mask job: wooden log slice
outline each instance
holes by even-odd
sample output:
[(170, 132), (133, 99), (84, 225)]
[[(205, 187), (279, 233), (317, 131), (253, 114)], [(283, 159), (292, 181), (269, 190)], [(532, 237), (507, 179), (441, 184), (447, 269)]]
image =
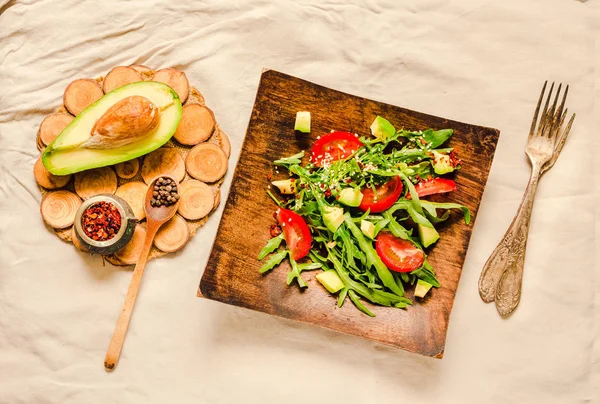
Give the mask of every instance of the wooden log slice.
[(174, 90), (178, 95), (183, 104), (187, 99), (189, 94), (189, 83), (185, 73), (179, 70), (172, 68), (166, 68), (157, 71), (154, 76), (152, 81), (160, 82), (166, 84)]
[(179, 151), (174, 148), (163, 147), (156, 150), (146, 156), (143, 163), (141, 172), (144, 182), (150, 184), (154, 178), (163, 175), (169, 175), (176, 179), (179, 183), (185, 177), (185, 163)]
[(157, 233), (153, 242), (157, 248), (164, 252), (174, 252), (182, 248), (187, 242), (189, 238), (189, 232), (187, 222), (180, 216), (177, 214), (167, 222), (161, 226)]
[(68, 113), (54, 113), (47, 116), (42, 122), (39, 129), (38, 134), (40, 141), (46, 146), (50, 144), (71, 122), (74, 118), (74, 116)]
[(96, 195), (105, 193), (110, 194), (114, 194), (117, 188), (118, 183), (116, 174), (111, 167), (103, 167), (81, 172), (75, 174), (74, 183), (75, 191), (81, 198), (86, 199)]
[(224, 152), (228, 159), (230, 157), (231, 149), (231, 144), (228, 136), (220, 129), (218, 133), (219, 137), (219, 144), (221, 148)]
[(115, 194), (127, 202), (130, 206), (134, 214), (135, 218), (139, 221), (143, 220), (146, 216), (144, 208), (144, 202), (148, 185), (140, 181), (132, 181), (134, 182), (129, 182), (122, 185), (116, 190)]
[(196, 88), (192, 86), (187, 100), (186, 101), (185, 105), (194, 104), (205, 105), (205, 100), (203, 95)]
[(89, 251), (81, 242), (78, 238), (76, 234), (75, 226), (71, 226), (71, 240), (75, 247), (79, 250), (83, 252), (89, 253)]
[(54, 175), (47, 170), (43, 164), (41, 156), (36, 160), (34, 167), (34, 176), (37, 183), (44, 188), (52, 190), (65, 187), (70, 181), (73, 175), (60, 176)]
[(138, 173), (140, 164), (138, 158), (131, 160), (116, 164), (114, 167), (116, 173), (120, 178), (125, 179), (130, 179), (134, 177)]
[(211, 143), (201, 143), (193, 148), (188, 155), (185, 162), (187, 172), (193, 177), (201, 181), (209, 183), (216, 182), (224, 176), (227, 170), (228, 163), (228, 159), (224, 151), (216, 145)]
[(121, 66), (117, 66), (111, 70), (106, 76), (103, 81), (103, 90), (105, 94), (112, 91), (115, 89), (128, 84), (136, 82), (143, 81), (142, 75), (135, 69), (131, 67)]
[(210, 187), (205, 183), (195, 180), (186, 180), (180, 184), (179, 191), (180, 199), (178, 209), (178, 213), (185, 218), (189, 220), (197, 220), (202, 218), (209, 214), (213, 208), (214, 204), (214, 196)]
[(220, 204), (220, 199), (221, 201), (220, 195), (221, 197), (220, 189), (216, 189), (215, 196), (214, 194), (213, 210), (216, 210)]
[(126, 244), (124, 248), (115, 253), (114, 257), (118, 259), (114, 262), (110, 258), (109, 262), (113, 263), (117, 262), (116, 265), (132, 265), (136, 264), (139, 258), (146, 236), (146, 229), (143, 225), (137, 224), (132, 237), (130, 241)]
[(173, 137), (180, 143), (184, 145), (192, 145), (192, 146), (205, 141), (211, 136), (215, 128), (216, 123), (214, 113), (208, 108), (204, 106), (196, 104), (188, 104), (183, 107), (181, 120)]
[(69, 84), (66, 89), (63, 96), (63, 101), (66, 108), (70, 113), (76, 116), (89, 106), (101, 98), (104, 94), (103, 90), (96, 81), (89, 79), (77, 79)]
[(63, 229), (73, 225), (76, 213), (82, 202), (80, 198), (75, 194), (69, 191), (63, 190), (49, 192), (43, 197), (40, 209), (43, 219), (47, 224), (56, 229)]
[(128, 66), (135, 70), (139, 73), (140, 73), (143, 78), (144, 81), (151, 81), (154, 75), (154, 70), (144, 65), (135, 64)]

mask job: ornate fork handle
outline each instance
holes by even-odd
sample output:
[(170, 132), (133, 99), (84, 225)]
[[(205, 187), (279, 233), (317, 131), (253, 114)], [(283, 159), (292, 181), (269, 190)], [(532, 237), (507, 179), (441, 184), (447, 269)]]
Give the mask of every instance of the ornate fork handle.
[(520, 300), (522, 279), (526, 247), (532, 209), (535, 195), (541, 174), (541, 166), (534, 165), (523, 199), (515, 217), (499, 244), (486, 262), (479, 280), (479, 290), (481, 298), (486, 302), (496, 301), (497, 308), (501, 315), (506, 316), (515, 309)]

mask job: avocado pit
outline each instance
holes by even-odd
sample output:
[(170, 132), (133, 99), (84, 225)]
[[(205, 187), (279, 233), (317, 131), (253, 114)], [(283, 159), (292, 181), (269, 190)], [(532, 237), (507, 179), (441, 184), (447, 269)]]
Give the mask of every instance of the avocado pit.
[(134, 95), (123, 99), (117, 102), (106, 111), (96, 122), (91, 131), (91, 136), (81, 146), (94, 149), (108, 149), (120, 147), (140, 140), (153, 133), (159, 125), (160, 121), (160, 112), (157, 106), (146, 97)]

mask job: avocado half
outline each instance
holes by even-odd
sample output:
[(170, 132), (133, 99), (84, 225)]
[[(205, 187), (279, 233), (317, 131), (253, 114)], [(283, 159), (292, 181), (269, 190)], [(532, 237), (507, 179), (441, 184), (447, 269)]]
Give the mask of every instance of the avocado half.
[[(120, 87), (105, 95), (78, 115), (45, 150), (42, 156), (42, 161), (47, 170), (54, 175), (66, 175), (94, 168), (106, 166), (133, 159), (148, 153), (164, 145), (174, 134), (180, 121), (182, 113), (182, 105), (176, 92), (167, 85), (156, 82), (137, 82)], [(139, 140), (122, 146), (107, 149), (89, 148), (81, 146), (90, 138), (95, 124), (111, 106), (124, 99), (133, 96), (141, 96), (146, 98), (160, 110), (160, 120), (158, 126), (150, 133)]]

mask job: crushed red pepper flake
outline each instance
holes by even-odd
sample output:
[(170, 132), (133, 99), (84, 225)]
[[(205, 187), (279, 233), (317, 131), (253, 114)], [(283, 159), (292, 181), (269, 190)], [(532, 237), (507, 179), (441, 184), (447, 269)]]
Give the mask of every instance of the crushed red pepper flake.
[(271, 237), (275, 237), (281, 234), (282, 232), (281, 226), (277, 225), (274, 224), (270, 226), (270, 233)]
[(463, 163), (462, 162), (460, 159), (459, 159), (455, 150), (452, 150), (449, 155), (451, 162), (452, 166), (455, 168)]
[(113, 204), (109, 202), (99, 202), (92, 205), (85, 210), (82, 216), (82, 226), (84, 231), (87, 236), (96, 241), (106, 241), (111, 239), (117, 234), (121, 227), (121, 216), (117, 207)]

